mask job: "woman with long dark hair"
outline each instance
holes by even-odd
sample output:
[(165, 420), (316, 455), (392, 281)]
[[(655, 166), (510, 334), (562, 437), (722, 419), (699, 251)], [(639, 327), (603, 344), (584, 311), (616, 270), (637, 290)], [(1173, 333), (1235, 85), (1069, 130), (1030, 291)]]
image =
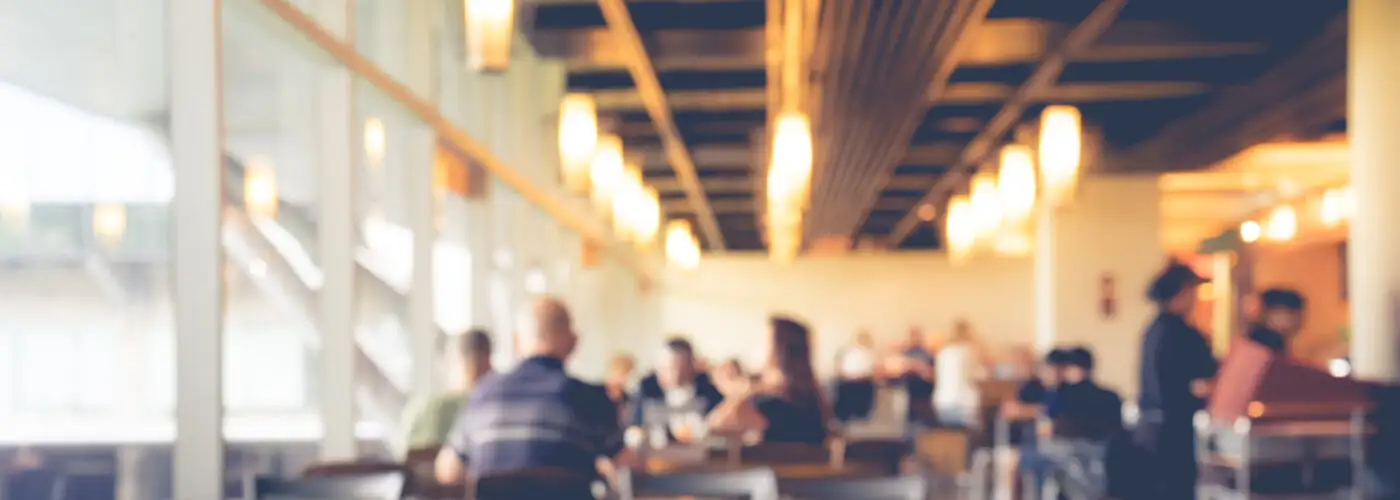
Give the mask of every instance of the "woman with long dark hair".
[(716, 430), (733, 432), (762, 431), (764, 441), (819, 444), (825, 441), (830, 411), (818, 385), (812, 365), (812, 354), (809, 329), (803, 324), (788, 317), (775, 317), (770, 320), (770, 332), (766, 363), (755, 379), (737, 378), (719, 381), (719, 386), (726, 395), (725, 401), (708, 416), (709, 425)]

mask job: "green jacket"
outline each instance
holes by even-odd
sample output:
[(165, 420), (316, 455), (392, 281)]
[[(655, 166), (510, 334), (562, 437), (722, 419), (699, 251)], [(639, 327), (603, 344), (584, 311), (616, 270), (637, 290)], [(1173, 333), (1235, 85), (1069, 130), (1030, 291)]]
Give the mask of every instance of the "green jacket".
[(467, 396), (463, 394), (442, 394), (417, 405), (412, 405), (405, 419), (408, 424), (405, 443), (408, 450), (437, 447), (444, 443), (453, 426), (457, 416), (465, 402)]

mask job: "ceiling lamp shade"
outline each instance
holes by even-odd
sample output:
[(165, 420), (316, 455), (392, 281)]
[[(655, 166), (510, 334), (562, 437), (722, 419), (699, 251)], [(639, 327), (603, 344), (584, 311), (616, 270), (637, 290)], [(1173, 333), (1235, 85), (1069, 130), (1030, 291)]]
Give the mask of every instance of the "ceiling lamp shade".
[(124, 236), (127, 224), (127, 219), (124, 206), (117, 204), (100, 204), (95, 206), (92, 215), (93, 234), (102, 242), (110, 245), (118, 243)]
[(617, 136), (609, 134), (599, 138), (598, 143), (589, 166), (589, 187), (591, 191), (591, 197), (596, 207), (605, 212), (612, 209), (613, 199), (614, 194), (619, 188), (624, 179), (625, 169), (622, 140)]
[(784, 111), (776, 118), (768, 178), (767, 191), (770, 206), (776, 204), (785, 205), (801, 209), (806, 207), (813, 165), (813, 146), (810, 123), (807, 115), (793, 111)]
[(965, 195), (956, 195), (950, 199), (946, 213), (945, 228), (945, 241), (950, 260), (956, 263), (964, 261), (970, 256), (977, 239), (973, 212), (970, 199)]
[(1289, 205), (1282, 205), (1271, 211), (1266, 220), (1264, 228), (1264, 236), (1268, 239), (1274, 241), (1287, 241), (1292, 239), (1296, 235), (1297, 229), (1297, 219), (1295, 209)]
[(1245, 221), (1240, 225), (1239, 234), (1241, 241), (1248, 243), (1252, 243), (1258, 241), (1262, 233), (1262, 229), (1259, 223), (1255, 221)]
[(387, 149), (387, 132), (384, 123), (378, 117), (370, 117), (365, 121), (364, 132), (364, 146), (367, 159), (371, 168), (376, 169), (380, 168), (385, 157)]
[(681, 269), (690, 270), (698, 267), (700, 260), (700, 251), (698, 243), (691, 229), (690, 223), (685, 220), (673, 220), (668, 223), (665, 241), (665, 251), (669, 262)]
[(478, 71), (498, 72), (506, 69), (509, 63), (514, 24), (515, 0), (464, 0), (464, 8), (467, 56), (469, 66)]
[(1328, 189), (1324, 192), (1320, 202), (1319, 211), (1319, 216), (1323, 224), (1328, 227), (1334, 227), (1353, 216), (1354, 204), (1351, 187), (1345, 187)]
[(1082, 119), (1079, 110), (1075, 107), (1058, 105), (1046, 107), (1041, 115), (1038, 150), (1039, 154), (1038, 162), (1045, 201), (1053, 206), (1063, 206), (1072, 201), (1077, 184), (1082, 158)]
[(595, 99), (589, 94), (572, 93), (565, 95), (560, 105), (560, 112), (558, 136), (563, 182), (567, 188), (576, 192), (586, 192), (588, 188), (590, 162), (599, 141), (599, 130)]
[(611, 210), (615, 233), (622, 241), (635, 241), (639, 231), (638, 224), (643, 202), (644, 188), (641, 179), (640, 167), (633, 165), (626, 165), (621, 179), (613, 193)]
[(977, 240), (988, 240), (994, 238), (1002, 222), (1002, 216), (996, 176), (990, 172), (983, 171), (976, 174), (972, 177), (969, 199), (974, 234)]
[(1023, 145), (1009, 145), (1002, 148), (997, 182), (997, 188), (1002, 211), (1002, 218), (1009, 224), (1019, 225), (1029, 220), (1034, 209), (1036, 194), (1036, 177), (1031, 148)]
[(635, 238), (637, 244), (643, 246), (649, 246), (655, 243), (656, 238), (660, 230), (661, 214), (659, 199), (659, 194), (655, 188), (649, 187), (644, 187), (639, 203), (637, 219), (637, 226)]
[(278, 210), (279, 198), (275, 172), (270, 162), (265, 159), (253, 159), (245, 166), (243, 191), (245, 208), (250, 216), (269, 218), (276, 218)]

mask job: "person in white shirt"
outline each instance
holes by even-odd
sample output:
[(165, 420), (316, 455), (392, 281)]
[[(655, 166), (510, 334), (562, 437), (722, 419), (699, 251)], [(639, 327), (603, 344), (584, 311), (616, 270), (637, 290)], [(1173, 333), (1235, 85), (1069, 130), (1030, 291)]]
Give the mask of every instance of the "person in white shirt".
[(947, 344), (937, 353), (935, 366), (937, 383), (933, 397), (933, 403), (940, 421), (944, 425), (954, 427), (966, 427), (978, 425), (976, 419), (980, 402), (978, 383), (984, 375), (985, 367), (981, 351), (974, 339), (970, 325), (963, 319), (955, 323), (953, 334)]
[(837, 357), (837, 383), (835, 404), (833, 410), (836, 418), (842, 421), (863, 420), (869, 418), (873, 408), (876, 390), (875, 383), (875, 371), (877, 359), (873, 341), (869, 332), (863, 331), (857, 334), (855, 342), (842, 348)]

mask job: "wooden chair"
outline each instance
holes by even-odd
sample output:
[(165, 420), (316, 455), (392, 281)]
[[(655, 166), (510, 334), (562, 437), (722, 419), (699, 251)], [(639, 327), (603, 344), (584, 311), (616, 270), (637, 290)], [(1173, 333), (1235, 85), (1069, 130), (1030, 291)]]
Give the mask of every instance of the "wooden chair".
[(513, 471), (509, 473), (484, 475), (473, 479), (469, 488), (470, 498), (478, 500), (505, 500), (543, 498), (562, 499), (593, 498), (592, 492), (595, 478), (590, 475), (583, 475), (573, 471), (549, 468)]
[(639, 497), (665, 496), (688, 496), (712, 498), (734, 498), (752, 500), (776, 500), (778, 496), (778, 483), (776, 474), (770, 468), (753, 468), (748, 469), (724, 471), (673, 473), (656, 475), (625, 469), (618, 473), (618, 499), (623, 500), (634, 500)]
[(927, 478), (920, 475), (868, 478), (779, 479), (779, 493), (785, 497), (797, 500), (842, 500), (851, 499), (874, 500), (929, 500), (930, 488)]
[(357, 475), (306, 477), (293, 479), (271, 478), (264, 477), (255, 479), (253, 486), (245, 496), (249, 500), (397, 500), (403, 495), (404, 473), (400, 470), (396, 471)]
[(449, 484), (444, 484), (437, 481), (434, 471), (434, 464), (440, 448), (436, 446), (411, 450), (407, 453), (403, 467), (406, 473), (405, 490), (405, 497), (424, 500), (456, 500), (462, 497), (467, 487), (464, 480)]

